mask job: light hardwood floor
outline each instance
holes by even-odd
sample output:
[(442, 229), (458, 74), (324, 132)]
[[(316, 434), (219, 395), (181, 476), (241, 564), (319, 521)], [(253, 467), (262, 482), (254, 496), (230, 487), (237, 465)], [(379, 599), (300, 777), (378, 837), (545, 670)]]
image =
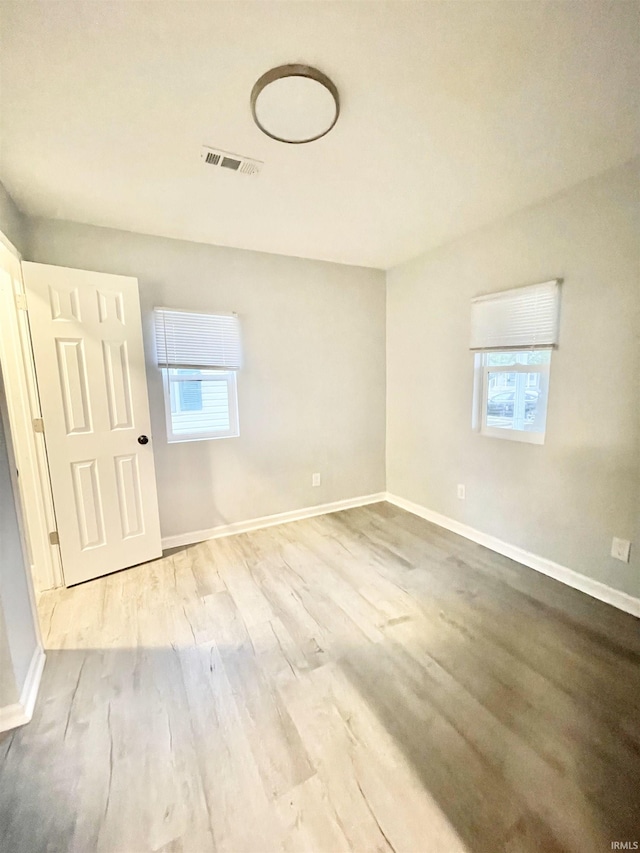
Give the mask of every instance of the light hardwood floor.
[(46, 594), (40, 601), (48, 658), (33, 722), (0, 741), (0, 848), (7, 853), (120, 851), (248, 852), (293, 851), (399, 851), (446, 853), (454, 851), (607, 851), (613, 841), (640, 841), (640, 624), (637, 620), (385, 503), (187, 547), (156, 561), (78, 587)]

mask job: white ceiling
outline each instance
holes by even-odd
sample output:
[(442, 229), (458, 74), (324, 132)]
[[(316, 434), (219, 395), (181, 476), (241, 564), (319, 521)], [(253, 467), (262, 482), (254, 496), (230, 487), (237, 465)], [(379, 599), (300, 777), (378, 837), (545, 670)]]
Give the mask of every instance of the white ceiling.
[[(342, 2), (134, 2), (21, 1), (0, 3), (2, 77), (0, 178), (25, 213), (217, 244), (385, 268), (633, 157), (639, 150), (638, 2)], [(329, 75), (340, 89), (342, 112), (329, 136), (308, 145), (288, 146), (265, 137), (252, 122), (248, 98), (255, 80), (270, 68), (285, 63), (310, 63)], [(258, 178), (220, 171), (200, 161), (202, 143), (266, 161)]]

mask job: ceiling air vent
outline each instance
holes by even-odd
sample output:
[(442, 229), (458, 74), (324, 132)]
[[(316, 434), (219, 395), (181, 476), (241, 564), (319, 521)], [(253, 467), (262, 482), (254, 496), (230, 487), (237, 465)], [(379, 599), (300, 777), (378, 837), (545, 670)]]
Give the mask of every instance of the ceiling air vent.
[(257, 175), (262, 170), (263, 162), (238, 155), (228, 152), (203, 146), (201, 156), (205, 163), (209, 165), (247, 175)]

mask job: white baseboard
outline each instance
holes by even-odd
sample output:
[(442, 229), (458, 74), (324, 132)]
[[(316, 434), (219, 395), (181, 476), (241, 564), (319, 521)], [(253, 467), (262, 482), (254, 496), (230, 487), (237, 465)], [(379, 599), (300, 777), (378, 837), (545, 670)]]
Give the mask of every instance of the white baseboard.
[(201, 530), (169, 536), (162, 538), (162, 546), (163, 550), (176, 547), (194, 544), (203, 541), (242, 533), (338, 511), (384, 501), (387, 497), (385, 492), (343, 500), (276, 514)]
[(569, 568), (515, 546), (427, 508), (389, 493), (385, 496), (388, 502), (424, 519), (495, 551), (524, 565), (628, 613), (640, 618), (640, 599), (577, 572)]
[(45, 661), (45, 654), (42, 646), (38, 645), (34, 651), (20, 696), (19, 702), (13, 704), (0, 709), (0, 732), (15, 728), (29, 722), (32, 718)]
[(194, 544), (203, 541), (256, 530), (355, 507), (386, 501), (426, 520), (475, 542), (628, 613), (640, 618), (640, 599), (618, 590), (566, 567), (485, 533), (420, 505), (386, 492), (368, 495), (319, 505), (191, 532), (169, 536), (162, 539), (162, 548), (166, 549)]

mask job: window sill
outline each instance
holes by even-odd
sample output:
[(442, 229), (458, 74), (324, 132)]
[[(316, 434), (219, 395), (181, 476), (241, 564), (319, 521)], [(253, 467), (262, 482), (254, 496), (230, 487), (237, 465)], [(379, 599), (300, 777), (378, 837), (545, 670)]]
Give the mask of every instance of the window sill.
[(543, 445), (545, 441), (545, 433), (530, 432), (519, 430), (513, 430), (497, 428), (485, 427), (478, 431), (478, 434), (485, 437), (493, 438), (530, 444)]
[(234, 433), (219, 435), (193, 436), (174, 438), (167, 438), (167, 444), (173, 444), (186, 443), (234, 438), (240, 437), (239, 436), (239, 432)]

